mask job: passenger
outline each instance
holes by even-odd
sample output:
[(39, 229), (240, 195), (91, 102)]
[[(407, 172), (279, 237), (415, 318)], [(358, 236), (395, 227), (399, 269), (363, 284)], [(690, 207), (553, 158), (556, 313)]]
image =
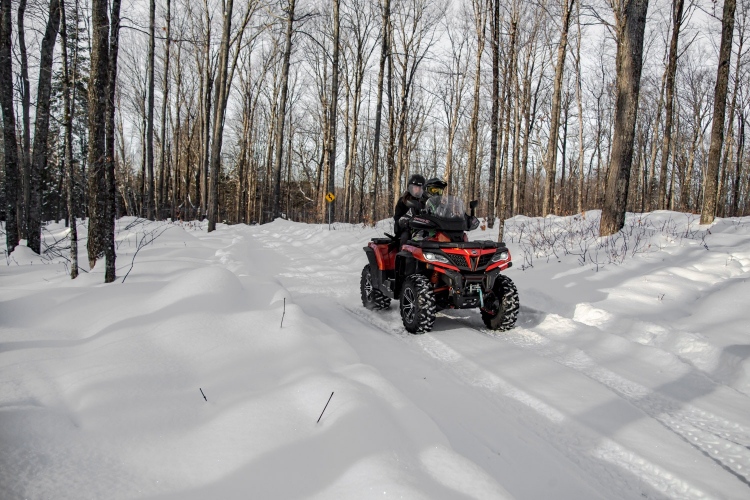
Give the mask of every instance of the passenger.
[(406, 202), (415, 200), (422, 203), (422, 197), (424, 192), (425, 178), (419, 174), (414, 174), (409, 178), (407, 189), (399, 199), (395, 207), (394, 214), (394, 233), (402, 246), (410, 237), (410, 233), (408, 223), (411, 217), (415, 215), (407, 205)]

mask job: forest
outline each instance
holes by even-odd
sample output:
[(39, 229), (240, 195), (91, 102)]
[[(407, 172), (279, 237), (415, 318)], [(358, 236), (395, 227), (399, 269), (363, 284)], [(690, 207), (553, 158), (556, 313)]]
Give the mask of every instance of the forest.
[(746, 121), (750, 106), (748, 79), (748, 0), (534, 0), (0, 0), (0, 97), (2, 108), (2, 164), (0, 202), (7, 253), (24, 240), (34, 252), (43, 253), (44, 221), (68, 221), (71, 255), (76, 254), (79, 221), (88, 219), (86, 244), (90, 266), (105, 257), (108, 281), (114, 280), (114, 226), (118, 217), (135, 216), (153, 220), (208, 220), (209, 232), (219, 223), (267, 223), (279, 217), (307, 223), (340, 222), (370, 224), (389, 217), (411, 173), (446, 179), (450, 193), (479, 202), (478, 212), (490, 227), (516, 215), (568, 215), (602, 209), (602, 236), (620, 231), (626, 214), (664, 210), (701, 213), (701, 223), (750, 213), (750, 162), (744, 153)]

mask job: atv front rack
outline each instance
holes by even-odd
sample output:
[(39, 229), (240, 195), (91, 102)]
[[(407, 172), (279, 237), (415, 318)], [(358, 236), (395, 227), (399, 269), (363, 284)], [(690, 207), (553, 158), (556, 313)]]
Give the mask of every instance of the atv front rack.
[(439, 249), (448, 248), (471, 249), (489, 249), (506, 248), (505, 243), (501, 242), (499, 243), (488, 240), (483, 240), (464, 242), (439, 242), (423, 240), (416, 241), (410, 240), (406, 244), (425, 249)]

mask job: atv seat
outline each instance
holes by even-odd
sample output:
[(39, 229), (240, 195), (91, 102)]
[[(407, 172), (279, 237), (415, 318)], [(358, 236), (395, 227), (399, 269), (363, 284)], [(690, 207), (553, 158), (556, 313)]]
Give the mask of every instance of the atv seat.
[(399, 241), (391, 238), (372, 238), (371, 241), (377, 245), (394, 243), (395, 242)]

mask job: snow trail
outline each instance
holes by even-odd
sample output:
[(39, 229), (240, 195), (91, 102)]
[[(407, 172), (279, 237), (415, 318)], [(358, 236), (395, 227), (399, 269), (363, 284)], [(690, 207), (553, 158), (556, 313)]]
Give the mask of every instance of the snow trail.
[[(737, 423), (748, 404), (747, 398), (723, 386), (714, 384), (690, 363), (668, 351), (631, 341), (592, 325), (592, 314), (612, 318), (612, 314), (591, 307), (586, 323), (522, 306), (518, 327), (510, 332), (499, 334), (485, 330), (476, 311), (452, 311), (439, 314), (433, 333), (412, 338), (403, 330), (397, 311), (397, 302), (388, 310), (373, 313), (362, 308), (352, 279), (354, 268), (350, 256), (346, 261), (336, 257), (347, 253), (308, 246), (306, 254), (288, 250), (293, 247), (273, 243), (280, 241), (290, 242), (301, 233), (263, 231), (256, 236), (268, 246), (284, 253), (293, 264), (279, 276), (296, 292), (309, 294), (311, 289), (338, 299), (339, 305), (355, 316), (408, 343), (449, 368), (459, 380), (506, 405), (508, 397), (539, 415), (532, 430), (578, 466), (592, 483), (609, 490), (607, 485), (618, 484), (614, 491), (640, 490), (648, 497), (657, 492), (671, 498), (702, 498), (722, 494), (724, 479), (693, 482), (692, 466), (659, 465), (664, 449), (677, 456), (694, 456), (690, 449), (699, 451), (701, 467), (717, 466), (742, 485), (729, 488), (737, 492), (747, 488), (750, 469), (750, 434), (745, 426)], [(540, 398), (521, 388), (527, 383), (522, 380), (516, 386), (506, 372), (477, 361), (489, 359), (488, 352), (497, 354), (497, 348), (488, 345), (474, 346), (476, 332), (505, 349), (512, 345), (536, 358), (545, 359), (576, 373), (574, 386), (583, 386), (581, 375), (605, 389), (611, 400), (602, 403), (604, 410), (591, 405), (578, 416), (581, 409), (558, 398)], [(729, 414), (736, 418), (727, 418), (669, 395), (671, 386), (683, 392), (685, 385), (701, 377), (705, 379), (699, 386), (711, 386), (694, 396), (709, 407), (723, 405), (727, 396), (732, 401)], [(632, 351), (634, 347), (649, 353), (646, 362), (635, 352), (636, 370), (648, 369), (639, 376), (605, 360), (614, 348)], [(670, 370), (663, 384), (668, 394), (662, 394), (661, 389), (644, 386), (636, 380), (660, 372), (664, 362)], [(655, 436), (662, 450), (654, 454), (637, 436), (639, 432)], [(591, 424), (592, 418), (605, 419), (620, 412), (619, 408), (631, 415), (612, 424)], [(618, 480), (612, 478), (614, 470), (598, 461), (616, 465)], [(346, 245), (351, 250), (359, 250), (367, 240), (363, 238), (359, 245)], [(322, 286), (313, 284), (327, 271), (327, 278)], [(452, 323), (460, 329), (452, 332), (444, 322)], [(710, 399), (713, 392), (719, 392), (721, 398)], [(655, 430), (655, 426), (668, 430), (668, 434)], [(337, 316), (326, 307), (325, 315)], [(311, 244), (307, 234), (305, 246)]]

